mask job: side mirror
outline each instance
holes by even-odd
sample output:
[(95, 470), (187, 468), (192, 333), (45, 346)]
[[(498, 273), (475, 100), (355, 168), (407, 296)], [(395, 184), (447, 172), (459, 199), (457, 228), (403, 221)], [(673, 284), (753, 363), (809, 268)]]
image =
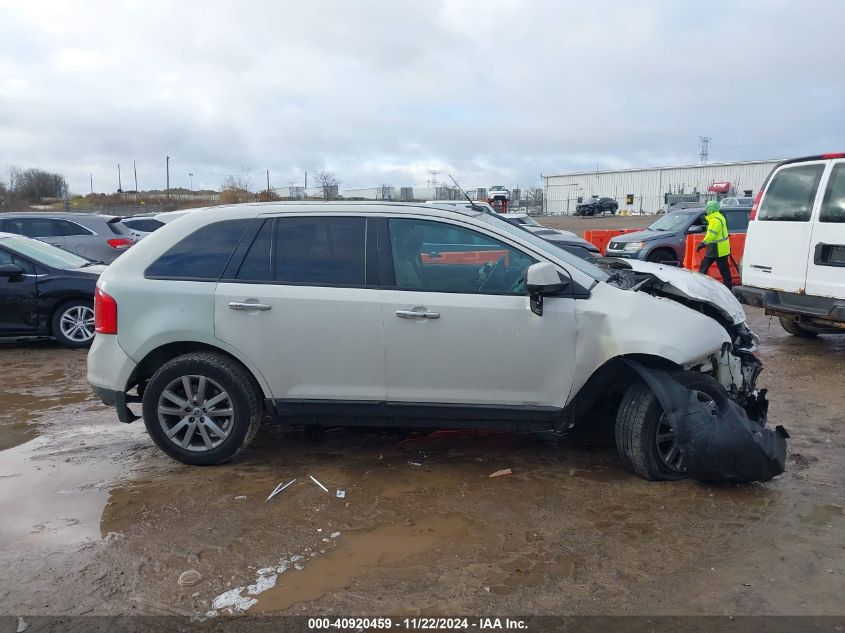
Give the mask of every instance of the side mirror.
[(0, 266), (0, 278), (6, 277), (9, 282), (16, 282), (21, 280), (23, 271), (20, 267), (14, 264), (5, 264)]
[(691, 225), (687, 230), (687, 234), (694, 234), (703, 233), (705, 229), (705, 227), (700, 225)]
[(531, 310), (540, 317), (543, 313), (543, 296), (552, 295), (561, 291), (569, 285), (569, 280), (561, 278), (556, 268), (550, 263), (546, 262), (542, 262), (531, 265), (527, 270), (526, 275), (526, 287), (529, 294)]

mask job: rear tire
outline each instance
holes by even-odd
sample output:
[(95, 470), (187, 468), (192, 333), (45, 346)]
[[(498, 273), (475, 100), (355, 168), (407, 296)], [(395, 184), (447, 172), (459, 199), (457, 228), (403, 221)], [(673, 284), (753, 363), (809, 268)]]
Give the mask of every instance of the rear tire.
[[(679, 480), (686, 478), (681, 457), (677, 451), (673, 454), (672, 430), (656, 397), (646, 383), (638, 379), (629, 388), (623, 397), (617, 413), (615, 428), (616, 446), (621, 461), (629, 471), (651, 481)], [(711, 401), (716, 408), (722, 410), (727, 406), (728, 394), (722, 385), (710, 376), (696, 372), (680, 371), (672, 374), (675, 379), (687, 388), (699, 392), (702, 401)]]
[(68, 301), (58, 307), (53, 314), (51, 326), (53, 335), (61, 345), (71, 348), (85, 348), (90, 346), (95, 334), (93, 301), (81, 298)]
[(148, 382), (143, 395), (143, 417), (147, 431), (157, 446), (171, 458), (189, 465), (212, 465), (227, 462), (247, 446), (256, 434), (263, 415), (258, 388), (250, 376), (237, 362), (221, 354), (200, 352), (186, 354), (170, 360), (159, 368)]
[(803, 338), (813, 338), (817, 337), (819, 333), (815, 331), (809, 330), (803, 327), (797, 322), (791, 319), (783, 317), (778, 317), (781, 325), (785, 331), (793, 335)]

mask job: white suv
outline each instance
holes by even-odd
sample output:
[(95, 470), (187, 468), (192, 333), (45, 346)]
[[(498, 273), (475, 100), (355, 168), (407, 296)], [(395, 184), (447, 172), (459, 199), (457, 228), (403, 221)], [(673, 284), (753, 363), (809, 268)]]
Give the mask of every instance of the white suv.
[(615, 412), (618, 452), (629, 469), (652, 480), (684, 477), (684, 464), (661, 406), (627, 361), (670, 370), (688, 387), (715, 401), (729, 396), (749, 410), (764, 397), (754, 386), (760, 367), (742, 307), (728, 290), (711, 278), (672, 267), (636, 261), (616, 262), (620, 269), (609, 272), (566, 252), (496, 216), (469, 209), (393, 203), (298, 203), (241, 204), (191, 213), (157, 230), (109, 267), (100, 278), (95, 299), (96, 335), (88, 360), (88, 379), (102, 401), (116, 407), (121, 422), (137, 420), (128, 405), (139, 402), (146, 428), (157, 445), (171, 457), (191, 465), (226, 462), (251, 440), (263, 418), (298, 424), (387, 424), (419, 427), (476, 426), (531, 430), (564, 430), (580, 422), (595, 423), (598, 409)]
[(777, 316), (785, 330), (797, 336), (813, 337), (821, 333), (845, 333), (845, 152), (795, 159), (783, 162), (775, 168), (758, 194), (751, 212), (742, 264), (742, 284), (734, 290), (744, 303), (765, 308), (767, 314)]

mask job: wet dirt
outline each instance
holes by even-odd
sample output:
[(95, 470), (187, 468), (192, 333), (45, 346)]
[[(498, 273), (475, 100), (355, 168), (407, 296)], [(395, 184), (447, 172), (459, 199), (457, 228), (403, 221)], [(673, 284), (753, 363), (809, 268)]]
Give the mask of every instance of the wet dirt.
[[(87, 396), (84, 353), (45, 343), (0, 347), (0, 368), (6, 382), (0, 392), (0, 552), (0, 614), (206, 614), (220, 594), (256, 584), (266, 566), (282, 568), (273, 587), (257, 594), (250, 611), (322, 614), (842, 614), (845, 589), (845, 437), (841, 424), (844, 405), (845, 337), (793, 338), (759, 311), (751, 310), (751, 326), (764, 338), (760, 353), (766, 367), (760, 382), (770, 389), (772, 423), (784, 424), (792, 435), (787, 473), (766, 484), (711, 486), (693, 482), (649, 483), (623, 470), (612, 447), (550, 435), (471, 431), (426, 433), (378, 429), (329, 429), (318, 442), (306, 438), (301, 429), (265, 425), (251, 447), (229, 465), (194, 469), (168, 460), (153, 446), (140, 423), (120, 425), (113, 412)], [(179, 586), (179, 576), (193, 568), (203, 577), (195, 587)], [(298, 480), (268, 503), (264, 500), (277, 483)], [(507, 468), (514, 474), (490, 479), (491, 472)], [(327, 486), (328, 494), (309, 481), (310, 474)]]

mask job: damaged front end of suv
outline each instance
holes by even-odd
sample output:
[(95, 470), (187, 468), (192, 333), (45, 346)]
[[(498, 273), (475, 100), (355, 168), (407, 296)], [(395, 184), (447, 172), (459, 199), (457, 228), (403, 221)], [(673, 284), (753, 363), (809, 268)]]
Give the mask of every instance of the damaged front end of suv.
[[(591, 378), (585, 385), (574, 385), (578, 391), (570, 410), (573, 422), (604, 406), (615, 415), (616, 444), (623, 462), (631, 470), (648, 479), (676, 479), (686, 477), (724, 481), (766, 480), (783, 471), (786, 431), (765, 429), (768, 410), (767, 391), (756, 387), (763, 366), (756, 354), (758, 339), (748, 326), (742, 307), (725, 286), (706, 276), (669, 266), (637, 261), (606, 259), (600, 263), (610, 276), (593, 291), (593, 301), (579, 313), (579, 330), (589, 331), (594, 343), (582, 349), (578, 363)], [(593, 372), (589, 366), (596, 358), (612, 358)], [(718, 445), (724, 462), (714, 461), (713, 447)]]

